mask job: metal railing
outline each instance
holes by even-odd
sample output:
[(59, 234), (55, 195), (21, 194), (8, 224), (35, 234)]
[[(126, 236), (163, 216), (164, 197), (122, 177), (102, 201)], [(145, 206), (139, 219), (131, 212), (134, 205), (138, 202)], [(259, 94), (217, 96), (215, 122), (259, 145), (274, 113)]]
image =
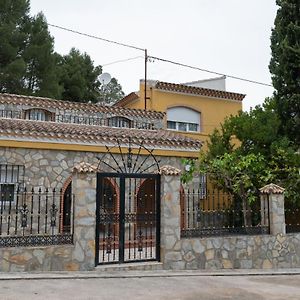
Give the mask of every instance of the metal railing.
[(0, 247), (35, 246), (41, 245), (68, 244), (72, 244), (73, 240), (73, 195), (68, 195), (60, 191), (39, 188), (23, 189), (19, 188), (15, 191), (5, 185), (1, 185), (0, 198)]
[[(102, 117), (76, 114), (65, 113), (65, 114), (59, 113), (61, 114), (53, 114), (52, 120), (59, 123), (80, 124), (86, 125), (105, 126), (113, 127), (130, 128), (142, 129), (151, 130), (155, 129), (155, 126), (153, 122), (144, 122), (135, 120), (131, 120), (121, 116), (103, 115)], [(14, 110), (0, 110), (0, 117), (5, 118), (20, 119), (24, 119), (26, 115), (20, 111)]]
[(300, 232), (300, 204), (296, 203), (293, 203), (285, 202), (285, 219), (286, 229), (286, 233), (293, 233)]
[(182, 189), (180, 193), (181, 215), (181, 237), (194, 237), (217, 236), (230, 235), (269, 234), (269, 209), (264, 202), (257, 201), (243, 208), (242, 201), (237, 200), (230, 194), (212, 187), (204, 189), (200, 187), (199, 189)]

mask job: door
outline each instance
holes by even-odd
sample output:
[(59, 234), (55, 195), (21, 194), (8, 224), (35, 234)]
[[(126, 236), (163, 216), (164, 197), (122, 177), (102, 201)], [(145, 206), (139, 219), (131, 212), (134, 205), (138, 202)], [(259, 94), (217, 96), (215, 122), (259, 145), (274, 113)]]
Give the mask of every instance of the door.
[(154, 260), (159, 260), (160, 248), (159, 249), (160, 233), (160, 175), (150, 174), (124, 174), (98, 173), (97, 178), (97, 199), (96, 222), (96, 264), (132, 262)]

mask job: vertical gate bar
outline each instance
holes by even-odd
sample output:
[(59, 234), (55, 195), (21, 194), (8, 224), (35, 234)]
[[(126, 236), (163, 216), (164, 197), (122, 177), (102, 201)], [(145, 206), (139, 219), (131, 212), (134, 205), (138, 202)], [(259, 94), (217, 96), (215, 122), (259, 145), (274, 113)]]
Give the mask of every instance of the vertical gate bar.
[(160, 230), (161, 212), (160, 202), (161, 196), (161, 177), (158, 173), (155, 178), (156, 186), (156, 212), (155, 210), (156, 216), (156, 260), (160, 261)]
[(121, 175), (120, 176), (120, 214), (119, 225), (120, 229), (119, 246), (119, 262), (124, 262), (124, 251), (125, 245), (124, 241), (125, 241), (124, 237), (125, 233), (125, 177)]
[(97, 174), (97, 178), (96, 197), (96, 222), (95, 245), (95, 252), (96, 250), (95, 257), (95, 265), (96, 267), (99, 263), (99, 236), (100, 218), (100, 203), (102, 188), (102, 181), (103, 181), (101, 176), (98, 172)]
[[(129, 219), (128, 226), (128, 258), (130, 261), (131, 257), (131, 221), (132, 223), (131, 217)], [(129, 178), (129, 185), (128, 202), (128, 212), (130, 216), (131, 216), (131, 210), (132, 202), (131, 204), (132, 198), (132, 189), (131, 182), (132, 178)]]

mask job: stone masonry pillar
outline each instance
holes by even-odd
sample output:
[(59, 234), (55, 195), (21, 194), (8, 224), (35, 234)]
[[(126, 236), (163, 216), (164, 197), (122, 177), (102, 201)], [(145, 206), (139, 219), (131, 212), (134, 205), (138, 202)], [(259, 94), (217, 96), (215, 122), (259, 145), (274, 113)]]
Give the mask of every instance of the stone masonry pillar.
[(97, 168), (87, 163), (81, 163), (73, 168), (72, 190), (75, 197), (74, 202), (74, 230), (73, 234), (74, 240), (74, 249), (72, 255), (72, 260), (75, 270), (92, 270), (95, 266), (95, 234), (96, 218), (95, 214), (96, 210), (96, 178)]
[(262, 225), (269, 223), (270, 225), (270, 234), (273, 235), (282, 234), (286, 234), (285, 214), (284, 205), (284, 194), (283, 196), (284, 189), (277, 185), (271, 183), (267, 185), (260, 189), (261, 197), (261, 206), (266, 208), (269, 204), (269, 221), (267, 216), (262, 217)]
[(182, 260), (180, 240), (180, 230), (181, 232), (180, 223), (180, 173), (181, 171), (171, 166), (164, 166), (160, 168), (161, 180), (161, 260), (163, 264), (165, 269), (179, 269), (183, 268), (182, 264), (184, 264)]

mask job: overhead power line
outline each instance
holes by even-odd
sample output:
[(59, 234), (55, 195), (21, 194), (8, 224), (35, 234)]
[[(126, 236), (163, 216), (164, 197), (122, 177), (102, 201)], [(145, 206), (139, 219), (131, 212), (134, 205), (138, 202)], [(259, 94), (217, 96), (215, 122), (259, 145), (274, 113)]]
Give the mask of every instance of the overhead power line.
[(174, 61), (153, 56), (148, 56), (148, 58), (176, 65), (188, 68), (205, 72), (221, 76), (226, 76), (226, 77), (234, 79), (248, 82), (252, 83), (266, 86), (270, 87), (274, 87), (270, 84), (269, 84), (261, 82), (248, 79), (240, 77), (222, 73), (217, 72), (201, 68), (185, 64)]
[[(153, 56), (147, 56), (147, 58), (151, 58), (154, 60), (156, 60), (172, 64), (179, 66), (188, 68), (196, 70), (221, 76), (226, 76), (226, 77), (234, 79), (251, 83), (270, 87), (274, 87), (270, 84), (261, 82), (249, 79), (236, 76), (222, 73), (194, 66), (166, 59)], [(132, 45), (119, 42), (108, 39), (93, 35), (81, 32), (61, 26), (48, 23), (48, 27), (49, 26), (56, 28), (73, 33), (102, 41), (121, 46), (137, 50), (142, 51), (146, 54), (146, 49)], [(133, 58), (117, 61), (107, 64), (105, 66), (116, 63), (135, 59), (140, 57), (137, 57)]]
[(143, 58), (143, 56), (138, 56), (130, 58), (119, 60), (117, 60), (109, 63), (103, 64), (102, 63), (103, 68), (105, 66), (113, 65), (113, 64), (125, 62), (133, 60), (140, 58)]
[(124, 43), (118, 42), (104, 38), (89, 34), (80, 32), (75, 30), (52, 24), (48, 23), (47, 22), (48, 26), (49, 26), (60, 29), (66, 31), (70, 32), (84, 36), (91, 38), (92, 38), (106, 42), (129, 48), (130, 48), (141, 51), (145, 51), (146, 50), (141, 48), (133, 45), (126, 44)]

